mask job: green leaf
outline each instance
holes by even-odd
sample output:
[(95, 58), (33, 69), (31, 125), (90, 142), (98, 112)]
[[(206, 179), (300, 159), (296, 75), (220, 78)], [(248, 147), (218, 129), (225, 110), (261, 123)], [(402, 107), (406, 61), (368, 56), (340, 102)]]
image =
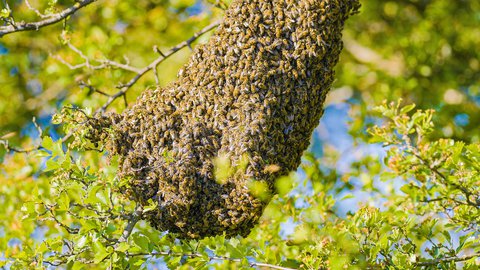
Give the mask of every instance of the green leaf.
[(82, 226), (79, 232), (83, 234), (91, 230), (98, 229), (100, 227), (96, 222), (95, 220), (85, 220), (81, 222), (82, 224)]
[(52, 159), (50, 159), (46, 161), (46, 167), (44, 171), (46, 172), (51, 171), (53, 171), (58, 169), (62, 166), (58, 163), (59, 162)]
[(95, 263), (97, 264), (104, 260), (104, 259), (110, 255), (110, 254), (107, 249), (101, 242), (97, 240), (97, 241), (94, 242), (95, 251), (94, 262)]
[(449, 232), (447, 231), (442, 231), (441, 233), (444, 235), (448, 243), (451, 243), (451, 237)]
[(415, 104), (409, 104), (411, 105), (407, 105), (401, 108), (400, 113), (401, 114), (405, 114), (413, 110), (416, 106)]
[(176, 256), (174, 257), (169, 257), (165, 258), (167, 264), (170, 269), (176, 269), (180, 264), (180, 260), (181, 262), (182, 258), (181, 256)]
[(65, 211), (69, 210), (70, 206), (70, 198), (67, 192), (61, 192), (60, 196), (58, 196), (57, 202), (58, 206), (57, 210), (60, 211)]
[(46, 149), (52, 151), (53, 149), (54, 143), (51, 137), (47, 136), (45, 137), (44, 137), (42, 141), (41, 146)]
[(229, 244), (234, 247), (236, 248), (240, 243), (241, 242), (237, 239), (235, 238), (231, 238), (233, 239), (230, 239)]
[(281, 197), (285, 196), (290, 192), (293, 187), (293, 180), (291, 177), (287, 176), (284, 176), (277, 179), (275, 185), (278, 193)]
[(87, 241), (87, 236), (85, 235), (81, 237), (77, 243), (77, 247), (79, 248), (83, 248), (86, 245)]
[(21, 210), (24, 214), (24, 215), (22, 218), (25, 220), (32, 220), (36, 218), (37, 216), (37, 214), (35, 210), (36, 204), (35, 202), (27, 202), (22, 205)]
[(88, 194), (86, 200), (85, 198), (85, 203), (94, 205), (100, 202), (100, 200), (97, 196), (97, 194), (103, 187), (103, 186), (93, 184), (95, 185), (90, 185), (90, 187), (88, 189)]
[(475, 238), (472, 234), (474, 233), (472, 232), (471, 232), (459, 237), (459, 245), (456, 250), (457, 253), (465, 249), (467, 249), (474, 243), (476, 239)]
[(124, 253), (125, 252), (130, 249), (130, 244), (126, 243), (127, 242), (123, 242), (121, 243), (117, 246), (116, 251)]
[(151, 199), (148, 200), (148, 205), (143, 207), (143, 213), (146, 213), (147, 212), (156, 210), (158, 206), (158, 202), (156, 201), (154, 201)]
[(134, 244), (141, 249), (145, 251), (148, 251), (149, 249), (149, 238), (137, 232), (137, 233), (132, 234), (131, 237), (133, 241)]
[(351, 194), (348, 194), (342, 197), (340, 200), (341, 201), (349, 199), (355, 198), (355, 195), (350, 193)]
[(11, 10), (4, 8), (0, 11), (0, 18), (6, 18), (10, 17), (11, 11)]
[(110, 222), (106, 228), (106, 232), (108, 233), (112, 233), (115, 232), (117, 228), (113, 222)]

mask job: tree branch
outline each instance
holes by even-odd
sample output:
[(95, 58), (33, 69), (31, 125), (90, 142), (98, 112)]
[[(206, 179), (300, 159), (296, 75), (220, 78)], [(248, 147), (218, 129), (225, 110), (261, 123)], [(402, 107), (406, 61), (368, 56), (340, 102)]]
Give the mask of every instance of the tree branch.
[[(27, 149), (23, 148), (19, 148), (10, 146), (9, 141), (0, 136), (0, 145), (4, 145), (3, 146), (7, 152), (24, 153), (28, 153), (34, 151), (35, 151), (41, 148), (41, 140), (36, 144), (30, 148)], [(35, 117), (33, 117), (32, 121), (39, 134), (39, 138), (41, 139), (43, 132), (43, 131), (37, 122)]]
[(465, 197), (466, 203), (467, 205), (478, 208), (480, 207), (480, 203), (477, 203), (471, 200), (471, 198), (474, 194), (467, 188), (458, 183), (449, 180), (447, 176), (442, 173), (438, 170), (437, 166), (434, 166), (431, 164), (418, 153), (413, 152), (412, 154), (416, 157), (429, 169), (435, 174), (439, 176), (446, 184), (448, 184), (461, 191)]
[(70, 234), (78, 234), (80, 230), (77, 228), (73, 228), (67, 225), (66, 225), (56, 218), (55, 213), (52, 208), (52, 207), (46, 204), (43, 204), (44, 206), (51, 215), (51, 217), (56, 223), (58, 225), (63, 228)]
[[(170, 251), (166, 252), (160, 252), (140, 253), (127, 254), (126, 257), (145, 256), (172, 256), (183, 257), (196, 258), (201, 257), (199, 258), (206, 257), (202, 254), (198, 253), (192, 253), (186, 254), (180, 253), (176, 253)], [(285, 270), (295, 270), (292, 268), (285, 267), (264, 263), (255, 262), (251, 262), (249, 263), (250, 267), (260, 267), (272, 269)], [(243, 260), (244, 259), (232, 258), (224, 256), (208, 256), (208, 257), (210, 261), (215, 260), (219, 261), (242, 262)]]
[(452, 262), (460, 262), (468, 260), (474, 258), (480, 258), (480, 253), (474, 253), (476, 254), (462, 256), (460, 257), (454, 257), (442, 258), (421, 262), (414, 264), (417, 266), (433, 266), (437, 265), (441, 263)]
[(132, 213), (130, 218), (123, 232), (121, 237), (118, 240), (119, 243), (127, 241), (135, 226), (141, 218), (142, 217), (143, 209), (141, 206), (138, 206), (134, 212)]
[(96, 1), (97, 0), (78, 0), (74, 5), (58, 13), (50, 15), (46, 19), (36, 22), (31, 22), (27, 23), (23, 22), (14, 22), (7, 26), (0, 26), (0, 38), (6, 35), (11, 33), (32, 30), (36, 31), (43, 27), (59, 22), (78, 11), (80, 9)]
[(228, 7), (228, 5), (222, 0), (213, 0), (209, 1), (213, 6), (222, 10), (226, 10)]

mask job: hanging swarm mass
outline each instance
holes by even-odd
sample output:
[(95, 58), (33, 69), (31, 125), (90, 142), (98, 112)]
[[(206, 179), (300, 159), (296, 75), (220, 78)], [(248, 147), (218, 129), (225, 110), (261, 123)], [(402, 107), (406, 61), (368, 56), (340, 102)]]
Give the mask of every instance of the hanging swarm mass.
[[(224, 233), (228, 236), (247, 235), (259, 219), (267, 202), (252, 195), (248, 187), (250, 181), (255, 180), (265, 184), (273, 192), (274, 180), (280, 176), (285, 175), (299, 166), (302, 153), (308, 146), (310, 137), (323, 112), (322, 105), (334, 78), (334, 68), (342, 48), (341, 33), (345, 20), (359, 9), (359, 0), (234, 0), (227, 11), (223, 22), (206, 45), (198, 46), (188, 62), (179, 73), (177, 81), (163, 88), (145, 91), (133, 106), (120, 115), (110, 115), (107, 121), (113, 136), (105, 141), (111, 154), (120, 156), (120, 175), (131, 177), (130, 194), (143, 205), (150, 199), (158, 203), (158, 209), (146, 213), (145, 218), (157, 229), (177, 233), (182, 238), (197, 238)], [(223, 182), (215, 178), (214, 159), (219, 156), (226, 157), (233, 167), (244, 164), (242, 169), (233, 171)]]

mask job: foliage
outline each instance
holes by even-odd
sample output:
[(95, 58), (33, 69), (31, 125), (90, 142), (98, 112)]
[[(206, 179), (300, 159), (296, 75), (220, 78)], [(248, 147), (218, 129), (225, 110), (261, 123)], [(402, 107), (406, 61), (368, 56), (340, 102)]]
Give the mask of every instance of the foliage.
[[(207, 3), (184, 0), (129, 1), (96, 1), (58, 24), (34, 31), (6, 35), (0, 39), (0, 146), (0, 238), (0, 265), (8, 269), (41, 269), (59, 266), (74, 269), (216, 268), (221, 269), (237, 268), (374, 269), (477, 269), (480, 263), (480, 177), (480, 146), (478, 142), (478, 56), (480, 9), (478, 1), (414, 0), (390, 1), (364, 0), (362, 11), (347, 24), (346, 45), (337, 73), (338, 81), (330, 96), (327, 109), (347, 103), (352, 117), (348, 127), (360, 155), (343, 154), (331, 141), (313, 138), (312, 153), (306, 153), (298, 172), (277, 180), (275, 194), (260, 221), (249, 236), (228, 239), (223, 236), (181, 242), (171, 234), (157, 231), (141, 220), (141, 216), (157, 206), (139, 207), (123, 193), (129, 181), (116, 177), (117, 163), (85, 138), (87, 132), (77, 129), (79, 119), (90, 116), (124, 88), (125, 92), (112, 100), (109, 110), (120, 111), (148, 86), (168, 83), (189, 54), (188, 49), (170, 50), (219, 18), (223, 10)], [(32, 10), (22, 1), (4, 1), (0, 9), (0, 20), (37, 21), (50, 14), (54, 14), (73, 5), (74, 1), (31, 1)], [(136, 70), (146, 66), (169, 52), (173, 52), (165, 61), (144, 73), (127, 89), (123, 85), (140, 73)], [(396, 100), (401, 96), (409, 103), (415, 102), (420, 109), (398, 102), (379, 105), (383, 99)], [(210, 0), (220, 8), (226, 3)], [(181, 48), (196, 45), (187, 42)], [(365, 147), (373, 147), (374, 151), (364, 151)]]

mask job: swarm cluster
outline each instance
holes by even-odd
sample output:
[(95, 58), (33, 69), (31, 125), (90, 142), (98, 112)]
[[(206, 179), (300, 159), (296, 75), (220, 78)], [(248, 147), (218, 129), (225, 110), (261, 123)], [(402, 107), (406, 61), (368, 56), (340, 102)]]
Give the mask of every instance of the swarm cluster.
[[(342, 48), (341, 33), (345, 20), (359, 8), (359, 0), (234, 0), (226, 13), (224, 21), (206, 45), (197, 47), (189, 61), (179, 73), (177, 81), (164, 88), (146, 90), (133, 106), (120, 115), (115, 115), (108, 120), (114, 137), (108, 140), (107, 147), (112, 154), (120, 156), (120, 175), (131, 177), (131, 192), (139, 202), (145, 204), (150, 198), (158, 203), (158, 210), (148, 212), (146, 217), (155, 228), (176, 233), (185, 238), (197, 238), (225, 233), (229, 235), (247, 235), (260, 217), (266, 203), (252, 195), (248, 188), (250, 180), (261, 181), (273, 191), (274, 180), (298, 167), (302, 153), (308, 146), (310, 137), (323, 112), (322, 105), (334, 78), (334, 68)], [(215, 180), (213, 160), (219, 156), (226, 156), (234, 167), (246, 161), (244, 169), (234, 171), (223, 183)]]

